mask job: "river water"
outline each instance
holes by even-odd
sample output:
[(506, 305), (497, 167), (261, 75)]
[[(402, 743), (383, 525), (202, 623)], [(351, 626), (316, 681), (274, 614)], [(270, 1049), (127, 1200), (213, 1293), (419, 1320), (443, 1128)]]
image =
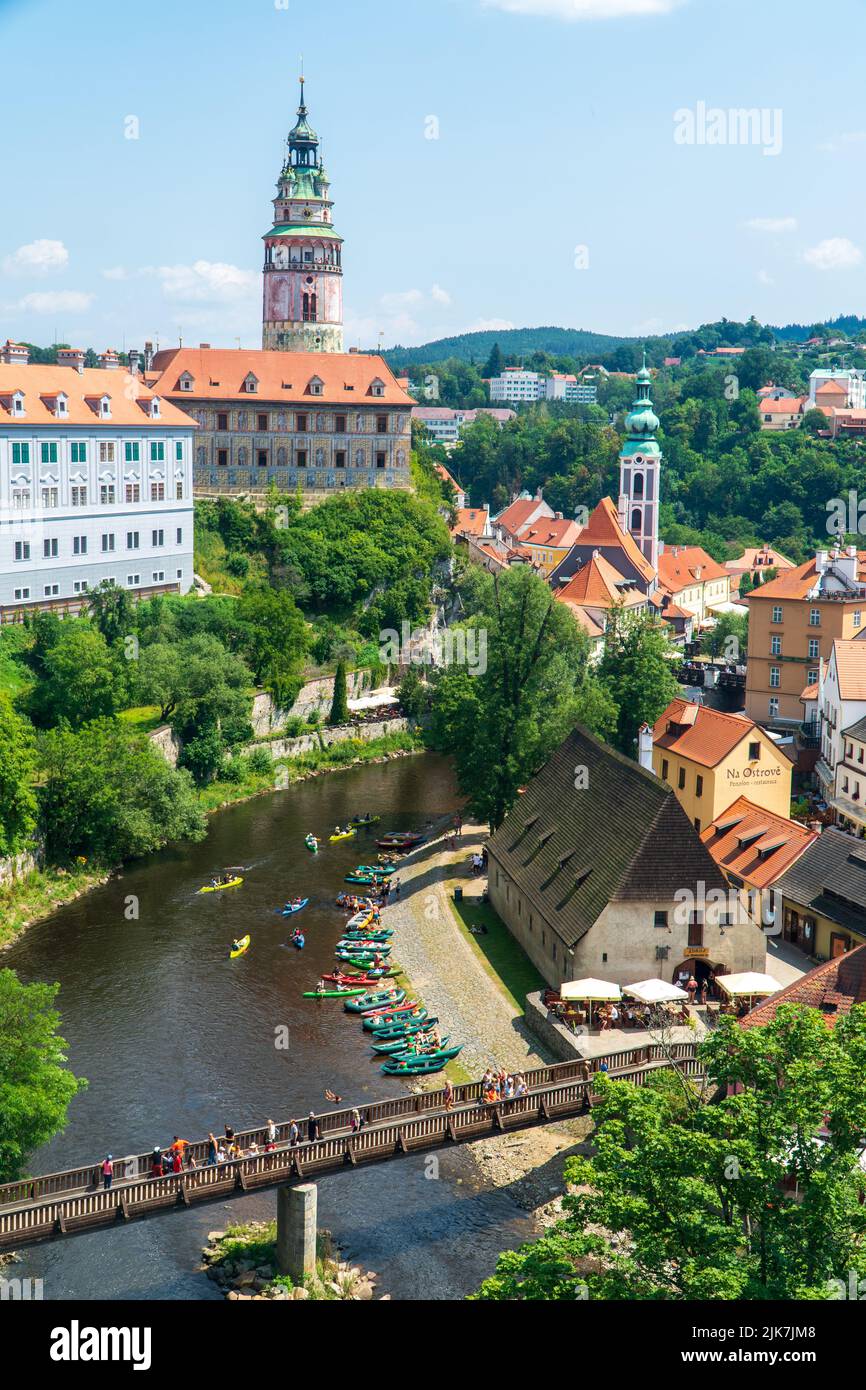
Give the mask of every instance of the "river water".
[[(238, 1129), (330, 1108), (323, 1093), (329, 1087), (351, 1105), (402, 1093), (401, 1081), (381, 1075), (362, 1039), (360, 1025), (335, 1002), (300, 998), (333, 963), (333, 948), (345, 919), (332, 903), (346, 872), (358, 862), (374, 862), (376, 830), (361, 830), (356, 840), (330, 845), (326, 839), (336, 824), (368, 811), (383, 816), (379, 829), (418, 828), (459, 805), (449, 762), (427, 754), (335, 772), (214, 815), (205, 842), (177, 847), (124, 869), (123, 874), (34, 927), (1, 959), (26, 981), (56, 981), (70, 1067), (90, 1085), (71, 1105), (69, 1127), (34, 1157), (30, 1171), (39, 1173), (169, 1145), (174, 1134), (196, 1139), (229, 1123)], [(380, 1275), (379, 1292), (406, 1299), (460, 1299), (492, 1271), (497, 1253), (531, 1237), (531, 1223), (506, 1193), (481, 1191), (465, 1150), (440, 1153), (437, 1175), (430, 1176), (428, 1155), (319, 1180), (319, 1224), (331, 1230), (348, 1258)], [(32, 1248), (14, 1273), (43, 1278), (45, 1298), (205, 1298), (221, 1296), (196, 1268), (207, 1232), (233, 1221), (273, 1218), (276, 1200), (272, 1191)], [(242, 888), (205, 896), (196, 891), (224, 866), (243, 864), (247, 870)], [(294, 895), (311, 897), (310, 905), (292, 920), (274, 910)], [(233, 935), (253, 937), (247, 954), (234, 962), (226, 955)], [(318, 856), (306, 852), (302, 839), (310, 829), (325, 840)], [(295, 921), (307, 935), (302, 952), (286, 944)]]

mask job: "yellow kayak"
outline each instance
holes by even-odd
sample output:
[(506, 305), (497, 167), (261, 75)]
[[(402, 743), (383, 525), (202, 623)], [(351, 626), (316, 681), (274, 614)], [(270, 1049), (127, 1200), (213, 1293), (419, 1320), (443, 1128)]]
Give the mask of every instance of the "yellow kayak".
[(244, 882), (243, 877), (237, 877), (227, 882), (214, 885), (203, 886), (199, 891), (201, 893), (210, 893), (233, 887), (238, 886)]
[(350, 830), (331, 835), (329, 838), (331, 842), (334, 842), (355, 837), (356, 833), (355, 829), (350, 829)]
[(250, 935), (247, 935), (240, 939), (239, 946), (239, 950), (230, 950), (230, 958), (234, 959), (244, 954), (249, 947), (251, 940)]

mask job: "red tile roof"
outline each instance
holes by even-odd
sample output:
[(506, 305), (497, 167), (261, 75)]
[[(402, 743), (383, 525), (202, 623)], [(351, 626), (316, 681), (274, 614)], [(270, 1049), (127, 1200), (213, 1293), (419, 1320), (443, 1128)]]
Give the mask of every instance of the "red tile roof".
[(665, 550), (659, 555), (658, 568), (659, 583), (672, 594), (676, 594), (695, 584), (728, 577), (728, 571), (698, 546), (676, 546)]
[[(178, 398), (244, 401), (254, 409), (256, 401), (279, 402), (303, 401), (315, 407), (316, 402), (346, 405), (414, 406), (413, 400), (398, 384), (390, 368), (381, 356), (356, 353), (297, 353), (277, 351), (194, 348), (176, 348), (158, 352), (153, 359), (151, 381), (156, 374), (157, 389), (162, 394)], [(192, 390), (180, 392), (179, 379), (185, 371), (193, 378)], [(257, 378), (258, 389), (252, 393), (241, 389), (251, 373)], [(316, 377), (323, 383), (321, 395), (313, 395), (310, 384)], [(373, 395), (372, 386), (377, 379), (384, 385), (384, 395)]]
[(529, 499), (518, 498), (507, 507), (496, 519), (496, 524), (501, 526), (511, 534), (516, 536), (534, 517), (541, 508), (541, 514), (553, 519), (553, 511), (542, 499), (536, 498)]
[[(114, 369), (86, 368), (80, 373), (75, 367), (46, 364), (0, 364), (0, 422), (3, 426), (74, 425), (109, 429), (127, 425), (146, 425), (150, 428), (196, 428), (195, 423), (188, 414), (172, 405), (160, 392), (149, 389), (142, 380), (120, 367)], [(25, 414), (19, 417), (11, 413), (11, 396), (18, 391), (23, 392)], [(59, 418), (54, 412), (56, 397), (62, 393), (67, 397), (67, 414)], [(98, 404), (103, 396), (110, 396), (111, 418), (99, 415)], [(150, 413), (150, 403), (155, 396), (160, 397), (160, 416), (154, 419)]]
[(651, 580), (656, 576), (653, 567), (643, 554), (630, 532), (622, 530), (617, 509), (611, 498), (603, 497), (593, 511), (579, 538), (581, 544), (590, 544), (601, 548), (615, 545), (621, 548), (633, 566), (644, 580)]
[(521, 530), (520, 535), (521, 543), (527, 545), (560, 547), (569, 546), (575, 543), (580, 535), (582, 529), (578, 523), (569, 519), (550, 519), (544, 518)]
[[(818, 577), (815, 557), (800, 565), (781, 574), (774, 579), (757, 587), (746, 596), (748, 601), (770, 599), (804, 599), (816, 584)], [(866, 582), (866, 550), (858, 552), (858, 582)]]
[(627, 581), (602, 555), (593, 555), (555, 595), (557, 600), (569, 604), (577, 604), (607, 609), (624, 602), (626, 606), (645, 605), (646, 597), (632, 585), (624, 589)]
[(760, 1026), (772, 1022), (782, 1004), (801, 1005), (820, 1010), (828, 1027), (834, 1027), (837, 1018), (848, 1013), (854, 1005), (866, 1002), (866, 945), (861, 945), (846, 953), (818, 966), (761, 1003), (740, 1021), (740, 1026), (746, 1028)]
[(451, 529), (453, 534), (479, 536), (483, 534), (489, 515), (484, 508), (464, 508), (457, 510), (455, 522)]

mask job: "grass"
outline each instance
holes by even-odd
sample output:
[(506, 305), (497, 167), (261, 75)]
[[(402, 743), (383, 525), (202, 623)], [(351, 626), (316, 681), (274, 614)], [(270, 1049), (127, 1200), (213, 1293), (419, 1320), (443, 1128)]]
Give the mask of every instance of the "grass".
[(35, 871), (28, 875), (0, 888), (0, 945), (6, 945), (27, 925), (48, 915), (71, 900), (105, 880), (107, 876), (106, 870), (91, 868), (85, 865), (69, 870), (50, 868)]
[[(464, 898), (461, 902), (450, 900), (451, 909), (461, 932), (481, 961), (488, 975), (496, 981), (509, 1001), (520, 1013), (524, 1012), (526, 995), (546, 987), (543, 978), (490, 905)], [(486, 935), (475, 935), (468, 929), (482, 926), (487, 928)]]
[(131, 732), (142, 734), (150, 733), (161, 725), (159, 706), (142, 706), (127, 709), (120, 712), (118, 718), (130, 728)]

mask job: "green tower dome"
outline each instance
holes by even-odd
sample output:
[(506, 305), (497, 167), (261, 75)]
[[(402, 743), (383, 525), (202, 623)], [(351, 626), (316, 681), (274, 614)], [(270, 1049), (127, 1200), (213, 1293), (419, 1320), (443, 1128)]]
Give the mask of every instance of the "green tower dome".
[(646, 365), (646, 356), (644, 352), (643, 365), (636, 375), (637, 395), (631, 411), (626, 418), (626, 429), (630, 438), (640, 440), (652, 439), (660, 426), (660, 421), (654, 411), (650, 395), (651, 381), (651, 374)]

